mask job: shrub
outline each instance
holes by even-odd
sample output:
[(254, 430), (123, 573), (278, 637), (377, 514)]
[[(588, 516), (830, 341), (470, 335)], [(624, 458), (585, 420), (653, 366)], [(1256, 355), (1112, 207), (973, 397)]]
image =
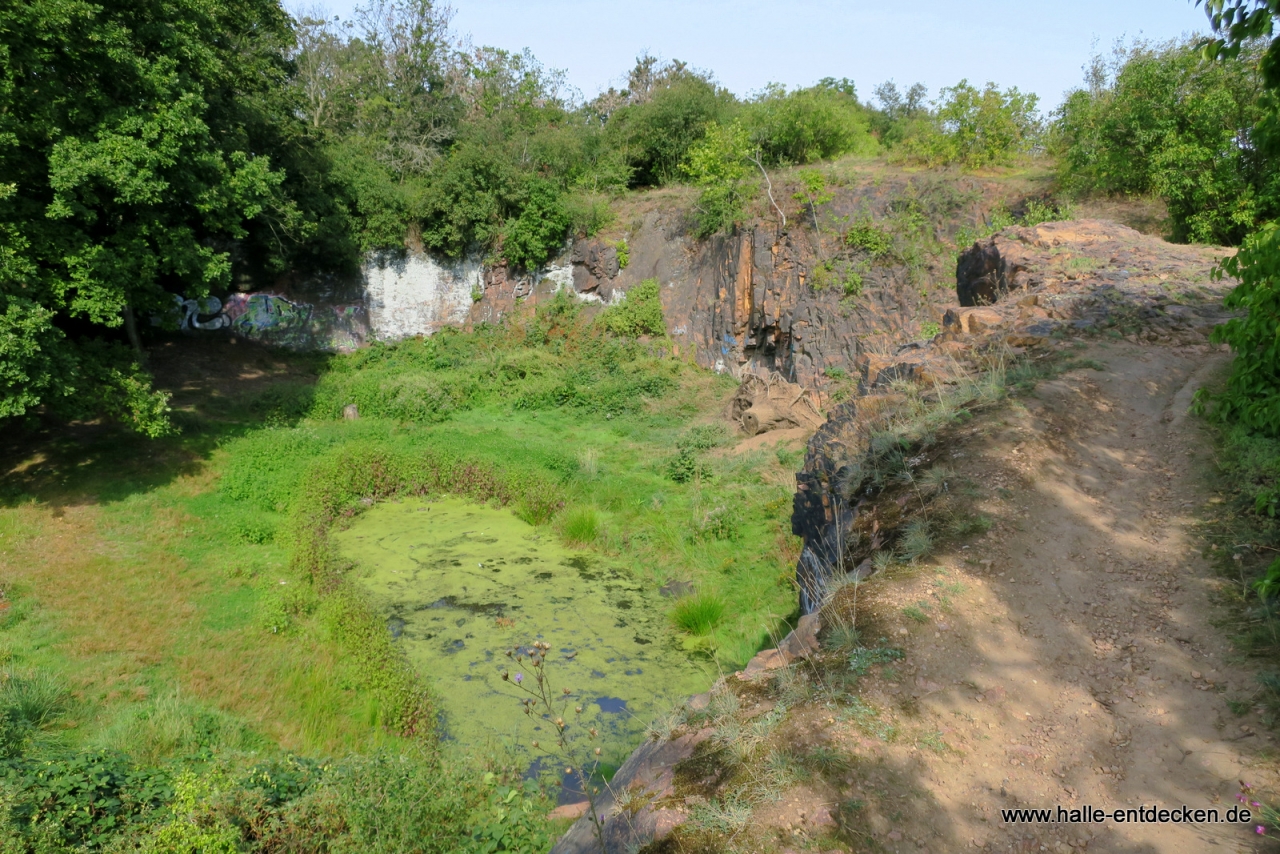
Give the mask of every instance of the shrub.
[(679, 599), (673, 608), (672, 619), (675, 625), (682, 630), (694, 635), (701, 636), (709, 635), (724, 617), (727, 607), (725, 600), (716, 594), (704, 591)]
[(1088, 70), (1087, 86), (1070, 93), (1058, 111), (1049, 142), (1059, 162), (1059, 178), (1064, 186), (1073, 191), (1134, 194), (1157, 193), (1167, 201), (1175, 239), (1236, 244), (1257, 220), (1280, 211), (1280, 188), (1268, 163), (1273, 162), (1278, 148), (1267, 136), (1264, 101), (1260, 96), (1256, 66), (1251, 57), (1205, 64), (1198, 43), (1192, 41), (1157, 44), (1139, 41), (1128, 47), (1118, 47), (1110, 62), (1097, 55)]
[(626, 292), (621, 303), (610, 307), (601, 315), (601, 323), (610, 331), (617, 335), (634, 338), (643, 335), (666, 336), (666, 329), (661, 300), (661, 285), (655, 277), (643, 281)]
[(713, 124), (709, 125), (703, 138), (689, 148), (687, 158), (682, 165), (682, 171), (700, 191), (695, 211), (696, 235), (705, 238), (719, 232), (729, 233), (746, 217), (746, 201), (755, 188), (748, 182), (750, 146), (749, 132), (740, 124), (735, 122), (729, 125)]
[(871, 154), (878, 146), (870, 134), (868, 118), (851, 85), (842, 87), (834, 80), (816, 86), (788, 92), (781, 84), (771, 84), (743, 109), (743, 121), (753, 145), (759, 149), (765, 161), (777, 165), (808, 163), (836, 157), (848, 153)]
[(932, 128), (907, 141), (904, 148), (909, 154), (931, 165), (960, 165), (966, 168), (976, 168), (1008, 162), (1015, 155), (1028, 151), (1038, 136), (1037, 95), (1020, 92), (1016, 87), (1002, 91), (992, 82), (980, 91), (963, 79), (958, 85), (941, 90)]
[(844, 242), (848, 247), (864, 251), (873, 258), (881, 258), (891, 254), (893, 247), (893, 238), (885, 228), (876, 224), (869, 219), (863, 219), (856, 223), (846, 232)]
[(1224, 260), (1217, 274), (1235, 277), (1241, 282), (1226, 296), (1225, 306), (1246, 311), (1213, 330), (1212, 341), (1228, 343), (1235, 354), (1227, 384), (1220, 396), (1212, 399), (1205, 392), (1196, 392), (1200, 408), (1210, 399), (1215, 401), (1214, 416), (1221, 421), (1232, 421), (1268, 437), (1280, 436), (1280, 340), (1276, 335), (1276, 317), (1280, 315), (1280, 224), (1270, 223), (1248, 237), (1238, 253)]
[(546, 180), (534, 179), (529, 185), (519, 216), (507, 222), (503, 243), (503, 255), (512, 266), (519, 269), (532, 270), (542, 265), (561, 249), (572, 221), (571, 216), (559, 191)]
[(622, 107), (610, 116), (605, 133), (616, 149), (626, 152), (633, 174), (632, 183), (636, 186), (652, 186), (670, 183), (682, 176), (681, 164), (688, 158), (691, 148), (701, 140), (709, 128), (726, 117), (733, 101), (732, 96), (706, 79), (688, 71), (682, 71), (652, 94), (648, 101)]

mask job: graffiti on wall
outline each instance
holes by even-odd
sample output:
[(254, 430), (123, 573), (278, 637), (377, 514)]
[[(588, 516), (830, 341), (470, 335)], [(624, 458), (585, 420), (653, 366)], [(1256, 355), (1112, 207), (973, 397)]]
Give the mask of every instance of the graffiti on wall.
[(175, 295), (180, 329), (207, 331), (227, 329), (232, 335), (291, 349), (353, 350), (363, 345), (369, 338), (367, 315), (364, 306), (359, 303), (318, 308), (308, 303), (296, 302), (280, 295), (260, 292), (231, 294), (223, 300), (213, 296), (197, 300)]

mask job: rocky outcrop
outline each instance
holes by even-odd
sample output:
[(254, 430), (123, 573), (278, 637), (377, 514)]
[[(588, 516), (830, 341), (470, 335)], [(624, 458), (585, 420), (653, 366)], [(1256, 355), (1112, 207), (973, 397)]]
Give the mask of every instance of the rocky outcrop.
[[(901, 400), (892, 387), (896, 380), (914, 380), (925, 394), (981, 371), (983, 361), (993, 356), (1033, 355), (1065, 346), (1068, 337), (1106, 330), (1136, 341), (1163, 341), (1189, 345), (1204, 345), (1212, 328), (1231, 316), (1222, 308), (1222, 295), (1233, 283), (1212, 281), (1210, 273), (1223, 249), (1175, 245), (1110, 222), (1085, 220), (1008, 229), (966, 251), (958, 264), (957, 303), (944, 310), (940, 333), (927, 342), (905, 342), (889, 355), (866, 354), (860, 358), (858, 396), (830, 411), (828, 420), (810, 439), (793, 502), (792, 531), (805, 542), (795, 570), (803, 613), (817, 611), (831, 580), (852, 572), (864, 577), (871, 569), (869, 554), (893, 546), (894, 530), (879, 524), (859, 524), (865, 496), (848, 497), (847, 477), (866, 452), (872, 417)], [(987, 299), (991, 302), (980, 307), (964, 307)]]

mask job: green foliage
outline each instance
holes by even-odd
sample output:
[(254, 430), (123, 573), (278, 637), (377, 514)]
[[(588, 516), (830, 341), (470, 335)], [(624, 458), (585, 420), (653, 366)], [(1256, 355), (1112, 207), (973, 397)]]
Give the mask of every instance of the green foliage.
[(1109, 61), (1098, 55), (1088, 69), (1087, 87), (1070, 93), (1058, 113), (1051, 137), (1051, 148), (1058, 155), (1060, 182), (1074, 191), (1161, 195), (1167, 202), (1176, 240), (1238, 244), (1255, 222), (1280, 211), (1280, 194), (1271, 173), (1278, 147), (1259, 124), (1266, 112), (1259, 90), (1255, 56), (1205, 64), (1197, 42), (1153, 44), (1139, 41), (1128, 47), (1118, 46)]
[(733, 102), (732, 96), (707, 79), (681, 67), (667, 72), (666, 77), (645, 100), (622, 107), (609, 117), (605, 132), (615, 148), (622, 152), (633, 171), (632, 185), (653, 186), (671, 183), (682, 177), (684, 163), (689, 159), (693, 147), (702, 140), (708, 129), (727, 118)]
[(682, 164), (682, 171), (700, 191), (695, 214), (695, 233), (701, 237), (708, 237), (718, 232), (730, 233), (746, 217), (746, 203), (755, 186), (747, 180), (750, 168), (748, 157), (751, 151), (749, 133), (739, 122), (726, 125), (716, 124), (707, 125), (704, 137), (689, 148), (687, 160)]
[(613, 334), (633, 339), (643, 335), (666, 337), (666, 329), (661, 300), (661, 285), (655, 277), (643, 281), (626, 292), (621, 302), (608, 308), (600, 317), (600, 323)]
[(804, 164), (836, 157), (848, 153), (873, 154), (877, 146), (870, 134), (866, 112), (859, 102), (851, 83), (842, 86), (836, 81), (830, 80), (813, 87), (788, 91), (781, 84), (771, 84), (744, 106), (742, 120), (752, 144), (759, 150), (764, 161), (774, 165)]
[(170, 777), (160, 770), (138, 767), (121, 754), (100, 751), (79, 753), (53, 759), (26, 759), (11, 761), (0, 770), (0, 781), (12, 795), (9, 818), (11, 823), (37, 837), (51, 835), (61, 845), (99, 847), (121, 831), (145, 821), (173, 796)]
[(561, 523), (561, 530), (565, 540), (570, 544), (579, 545), (588, 545), (593, 543), (599, 538), (602, 526), (599, 515), (593, 507), (576, 507), (566, 512)]
[(572, 219), (558, 190), (544, 179), (531, 182), (519, 216), (507, 222), (502, 253), (513, 267), (532, 270), (542, 265), (561, 249)]
[(675, 456), (668, 460), (666, 467), (667, 476), (674, 482), (683, 484), (698, 480), (710, 478), (712, 473), (710, 468), (700, 457), (695, 449), (686, 446), (679, 448)]
[(742, 521), (735, 509), (726, 505), (722, 505), (714, 508), (703, 514), (696, 527), (695, 534), (698, 538), (703, 539), (733, 541), (740, 540)]
[(291, 38), (287, 18), (277, 3), (253, 0), (233, 5), (195, 2), (78, 4), (39, 0), (0, 11), (7, 48), (0, 57), (0, 171), (5, 180), (0, 193), (0, 418), (21, 414), (46, 401), (71, 412), (119, 418), (154, 436), (167, 428), (163, 399), (150, 392), (148, 378), (108, 348), (93, 346), (60, 330), (78, 323), (95, 335), (123, 326), (128, 311), (140, 318), (172, 306), (167, 283), (177, 281), (194, 297), (229, 282), (233, 266), (228, 246), (234, 240), (278, 270), (286, 259), (267, 238), (305, 239), (317, 224), (286, 192), (281, 150), (294, 122), (283, 89), (286, 67), (283, 53)]
[(615, 243), (615, 249), (618, 261), (619, 269), (624, 269), (629, 265), (630, 257), (630, 252), (628, 243), (625, 239), (621, 239)]
[[(1220, 420), (1238, 423), (1265, 436), (1280, 436), (1280, 337), (1276, 334), (1280, 323), (1280, 223), (1267, 223), (1245, 240), (1238, 253), (1225, 259), (1215, 274), (1236, 277), (1240, 283), (1225, 298), (1227, 308), (1244, 310), (1247, 314), (1233, 318), (1214, 330), (1211, 340), (1227, 343), (1236, 354), (1226, 387), (1214, 401), (1213, 415)], [(1201, 406), (1210, 398), (1198, 391), (1197, 398)]]
[(723, 598), (712, 592), (702, 591), (695, 594), (683, 597), (677, 601), (672, 611), (672, 620), (677, 627), (695, 636), (704, 636), (710, 634), (724, 617), (726, 612), (726, 604)]
[(963, 80), (955, 86), (942, 89), (930, 129), (907, 140), (902, 149), (912, 156), (932, 166), (953, 164), (972, 169), (1007, 163), (1016, 155), (1029, 151), (1039, 135), (1036, 95), (1021, 92), (1015, 87), (1002, 91), (992, 82), (980, 90)]
[(845, 234), (844, 242), (848, 247), (865, 252), (874, 259), (882, 258), (892, 254), (893, 244), (893, 239), (888, 231), (868, 218), (858, 221)]

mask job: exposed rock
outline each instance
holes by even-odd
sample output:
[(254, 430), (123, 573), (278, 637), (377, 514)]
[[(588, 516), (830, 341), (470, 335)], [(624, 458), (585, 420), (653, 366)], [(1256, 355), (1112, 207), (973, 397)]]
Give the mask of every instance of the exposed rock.
[(957, 295), (961, 306), (981, 306), (996, 303), (1012, 286), (1013, 277), (1022, 269), (997, 247), (993, 239), (983, 242), (978, 242), (959, 256), (956, 269)]
[[(610, 852), (634, 850), (652, 841), (662, 839), (686, 819), (683, 806), (672, 806), (667, 803), (674, 795), (674, 768), (677, 763), (692, 756), (697, 746), (711, 736), (713, 729), (707, 728), (669, 741), (647, 742), (631, 754), (601, 794), (596, 806), (597, 815), (601, 818), (605, 849)], [(552, 849), (552, 854), (598, 854), (600, 846), (590, 814), (585, 814), (579, 819)], [(619, 808), (613, 795), (626, 791), (630, 804), (642, 804), (637, 808)]]
[(582, 240), (575, 243), (570, 255), (573, 271), (572, 279), (574, 288), (580, 294), (595, 293), (607, 300), (611, 294), (612, 288), (608, 285), (621, 272), (616, 248), (611, 244), (597, 240)]
[(808, 391), (799, 385), (785, 381), (776, 372), (765, 377), (749, 374), (745, 375), (737, 392), (726, 406), (725, 418), (737, 425), (749, 436), (781, 429), (797, 428), (816, 429), (824, 420)]
[(589, 802), (585, 801), (575, 803), (565, 804), (557, 807), (548, 814), (548, 819), (553, 821), (570, 819), (576, 820), (585, 815), (589, 807)]
[(943, 311), (940, 333), (928, 342), (908, 342), (891, 353), (862, 353), (858, 358), (859, 396), (832, 409), (828, 420), (811, 438), (793, 502), (792, 531), (805, 541), (796, 569), (802, 612), (811, 613), (821, 605), (828, 582), (856, 563), (861, 578), (865, 556), (892, 542), (892, 527), (859, 518), (860, 509), (841, 489), (851, 466), (867, 448), (869, 420), (902, 399), (890, 386), (904, 379), (925, 390), (956, 381), (961, 373), (978, 370), (981, 353), (1016, 354), (1056, 344), (1060, 337), (1116, 327), (1134, 340), (1203, 345), (1211, 329), (1230, 316), (1221, 306), (1221, 294), (1231, 283), (1206, 284), (1221, 249), (1171, 244), (1106, 221), (1086, 220), (1007, 229), (966, 251), (957, 267), (957, 306)]
[(819, 649), (818, 632), (822, 629), (819, 614), (811, 613), (801, 617), (795, 629), (787, 635), (777, 648), (762, 651), (752, 658), (745, 669), (737, 675), (738, 680), (749, 681), (764, 673), (787, 666), (799, 659), (807, 658)]
[(358, 420), (359, 418), (358, 406), (355, 404), (349, 404), (343, 407), (343, 418), (347, 420)]

